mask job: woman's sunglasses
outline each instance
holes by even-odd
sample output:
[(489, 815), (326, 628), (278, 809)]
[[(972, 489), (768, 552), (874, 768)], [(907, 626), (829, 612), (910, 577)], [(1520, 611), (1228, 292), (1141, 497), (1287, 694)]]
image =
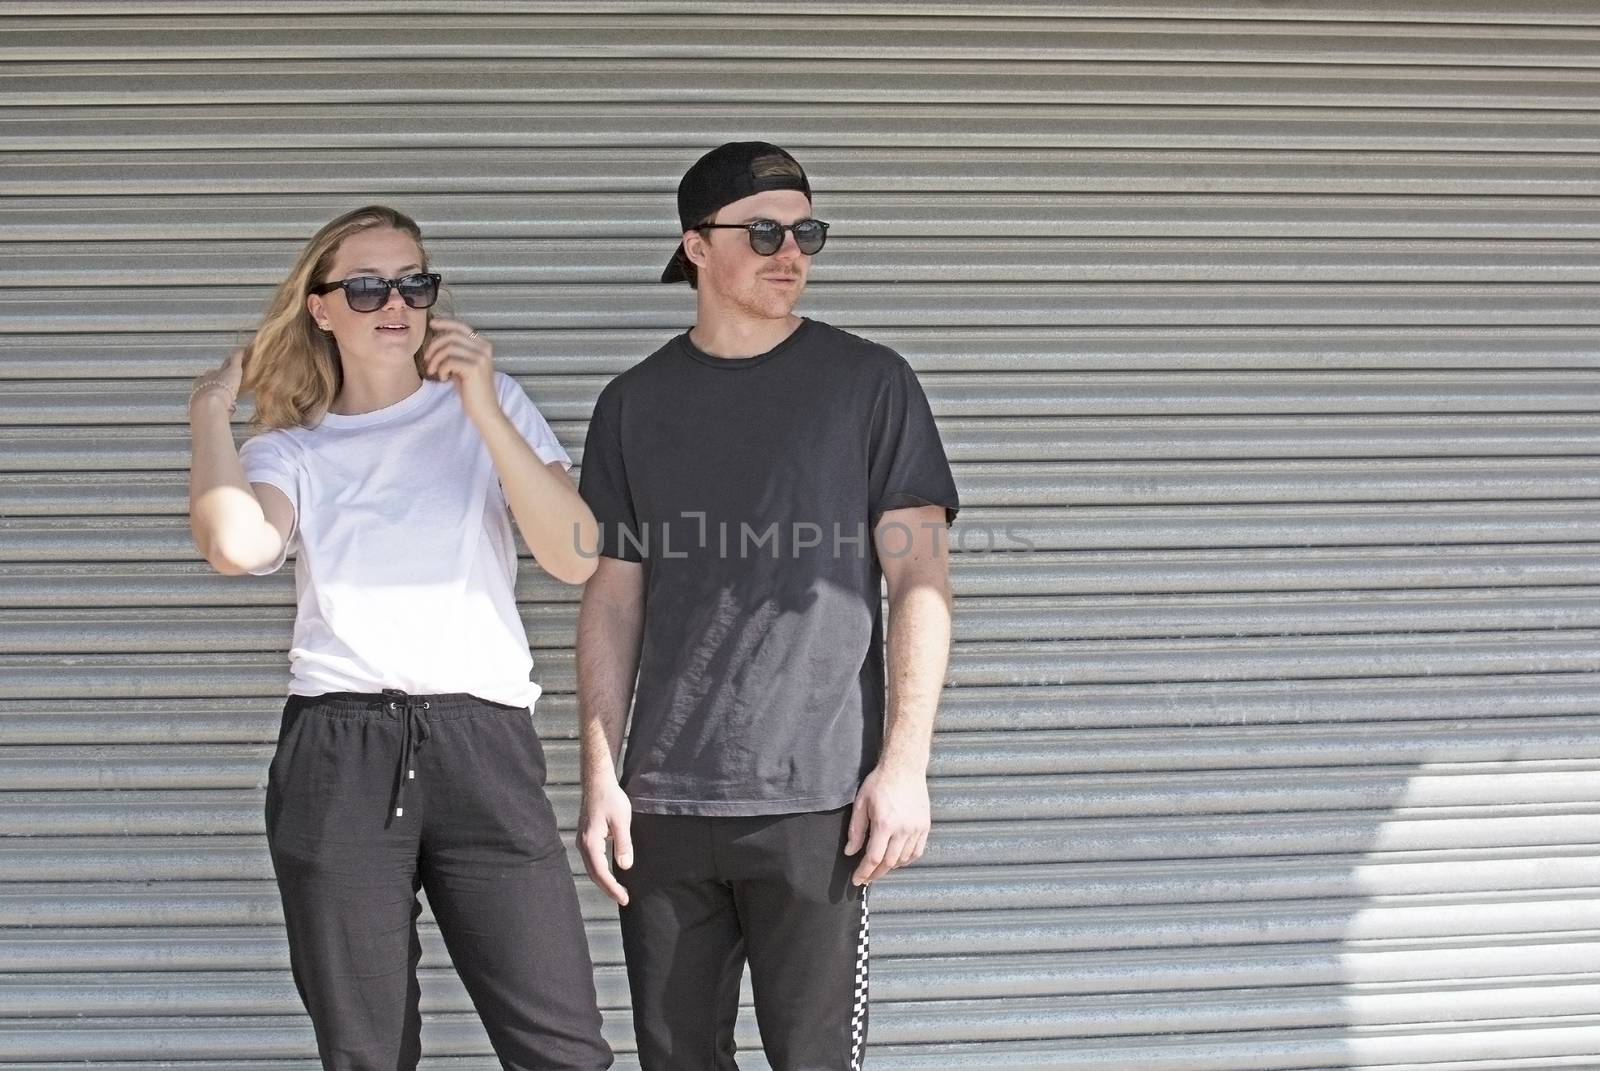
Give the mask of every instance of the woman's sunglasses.
[(348, 306), (352, 311), (365, 313), (379, 310), (387, 303), (390, 288), (397, 290), (406, 305), (418, 309), (431, 307), (437, 299), (442, 275), (434, 273), (419, 273), (393, 279), (387, 279), (375, 276), (360, 276), (313, 286), (309, 292), (316, 294), (325, 294), (343, 288)]
[(738, 229), (747, 231), (752, 250), (762, 256), (773, 256), (783, 245), (785, 233), (792, 232), (799, 251), (806, 255), (813, 255), (821, 250), (825, 243), (829, 224), (820, 220), (808, 218), (787, 226), (770, 219), (758, 219), (745, 224), (702, 224), (695, 230), (714, 229)]

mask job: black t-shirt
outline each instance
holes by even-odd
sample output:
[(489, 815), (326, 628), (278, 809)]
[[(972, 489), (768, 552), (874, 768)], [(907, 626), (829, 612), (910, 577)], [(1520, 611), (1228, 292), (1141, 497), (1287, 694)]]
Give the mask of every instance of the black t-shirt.
[[(912, 369), (896, 352), (817, 321), (805, 320), (783, 343), (756, 357), (726, 360), (703, 353), (682, 334), (608, 384), (598, 399), (582, 458), (581, 492), (600, 522), (603, 555), (643, 563), (646, 600), (640, 670), (621, 782), (637, 811), (662, 814), (753, 815), (827, 810), (848, 804), (879, 756), (885, 694), (879, 563), (871, 532), (883, 511), (933, 504), (945, 506), (947, 525), (959, 509), (956, 488), (928, 403)], [(885, 553), (895, 554), (911, 533), (886, 531)]]

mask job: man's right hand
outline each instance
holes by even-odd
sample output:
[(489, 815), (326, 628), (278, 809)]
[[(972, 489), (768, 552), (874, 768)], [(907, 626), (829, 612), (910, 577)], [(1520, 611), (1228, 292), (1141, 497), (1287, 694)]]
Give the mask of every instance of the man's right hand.
[(613, 875), (607, 856), (607, 840), (614, 842), (617, 868), (624, 870), (630, 869), (633, 862), (631, 835), (631, 803), (620, 785), (613, 782), (585, 792), (578, 825), (578, 845), (591, 881), (619, 905), (626, 906), (629, 901), (628, 892)]

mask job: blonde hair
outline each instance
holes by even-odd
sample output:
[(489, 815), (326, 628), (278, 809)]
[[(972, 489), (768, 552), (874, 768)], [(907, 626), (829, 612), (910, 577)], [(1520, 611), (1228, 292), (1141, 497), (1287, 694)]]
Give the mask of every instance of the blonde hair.
[[(405, 232), (416, 242), (426, 271), (426, 252), (422, 250), (421, 230), (412, 218), (387, 206), (373, 205), (352, 210), (328, 222), (311, 237), (271, 299), (266, 315), (246, 349), (241, 392), (253, 392), (255, 401), (254, 426), (266, 430), (307, 425), (329, 409), (343, 381), (342, 368), (334, 336), (316, 327), (305, 301), (312, 287), (323, 281), (343, 241), (355, 233), (384, 227)], [(428, 315), (429, 327), (415, 355), (419, 374), (423, 373), (422, 356), (432, 336), (430, 310)]]

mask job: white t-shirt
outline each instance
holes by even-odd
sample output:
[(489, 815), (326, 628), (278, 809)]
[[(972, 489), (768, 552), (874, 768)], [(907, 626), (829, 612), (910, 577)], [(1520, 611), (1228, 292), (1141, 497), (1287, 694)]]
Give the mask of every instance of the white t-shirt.
[[(451, 382), (425, 381), (412, 395), (383, 409), (359, 415), (326, 414), (317, 427), (272, 430), (248, 440), (239, 452), (248, 481), (278, 487), (296, 508), (296, 522), (287, 548), (296, 551), (297, 612), (290, 656), (290, 694), (313, 695), (336, 691), (375, 692), (391, 687), (415, 694), (465, 692), (492, 701), (531, 708), (542, 690), (530, 678), (532, 660), (514, 596), (516, 561), (509, 511), (486, 446), (461, 406), (457, 390)], [(502, 408), (542, 461), (572, 464), (547, 423), (515, 380), (497, 371), (494, 384)], [(275, 572), (282, 558), (256, 573)]]

